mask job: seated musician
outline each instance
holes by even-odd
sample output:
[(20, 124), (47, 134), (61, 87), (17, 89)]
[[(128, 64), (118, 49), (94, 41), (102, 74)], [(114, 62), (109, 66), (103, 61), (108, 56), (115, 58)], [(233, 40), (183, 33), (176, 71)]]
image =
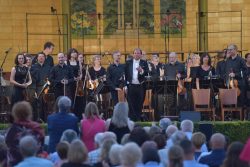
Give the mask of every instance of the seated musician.
[(113, 52), (113, 60), (114, 60), (113, 64), (109, 64), (111, 65), (107, 68), (107, 80), (109, 87), (110, 85), (111, 94), (114, 106), (117, 102), (118, 104), (118, 91), (123, 91), (123, 87), (125, 86), (125, 66), (124, 64), (120, 64), (121, 56), (121, 55), (120, 51), (117, 51)]
[[(237, 84), (233, 85), (235, 87), (239, 89), (236, 89), (240, 91), (238, 93), (239, 95), (238, 100), (238, 104), (239, 106), (243, 106), (245, 97), (244, 93), (239, 93), (245, 91), (245, 81), (244, 79), (247, 68), (245, 60), (239, 55), (238, 54), (238, 50), (237, 45), (233, 44), (230, 44), (227, 49), (227, 53), (228, 59), (226, 60), (225, 67), (225, 71), (226, 75), (225, 78), (227, 82), (228, 83), (229, 83), (230, 79), (231, 81), (233, 80), (235, 84), (237, 81)], [(229, 84), (226, 85), (230, 86), (230, 84)]]
[(68, 96), (69, 94), (69, 83), (71, 83), (74, 81), (73, 74), (72, 70), (64, 63), (64, 54), (62, 53), (58, 53), (57, 58), (58, 56), (58, 65), (54, 66), (51, 71), (49, 77), (49, 81), (53, 84), (55, 93), (55, 99), (60, 96)]
[(207, 53), (203, 53), (200, 60), (200, 65), (197, 71), (196, 83), (196, 87), (197, 89), (204, 88), (209, 88), (209, 85), (201, 85), (200, 80), (204, 80), (208, 79), (214, 75), (215, 75), (215, 71), (214, 67), (211, 66), (211, 58), (209, 54)]

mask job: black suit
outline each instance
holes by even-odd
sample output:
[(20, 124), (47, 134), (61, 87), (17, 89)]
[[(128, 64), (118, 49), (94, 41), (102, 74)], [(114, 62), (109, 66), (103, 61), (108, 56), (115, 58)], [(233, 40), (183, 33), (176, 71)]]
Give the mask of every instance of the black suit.
[(125, 65), (125, 76), (126, 82), (128, 86), (128, 100), (130, 113), (129, 113), (132, 120), (136, 121), (140, 120), (142, 107), (144, 99), (144, 92), (145, 88), (144, 84), (145, 76), (149, 75), (148, 74), (148, 65), (146, 61), (144, 60), (140, 60), (139, 65), (143, 70), (142, 74), (138, 72), (138, 78), (139, 83), (132, 83), (133, 75), (133, 58), (132, 60), (128, 60)]

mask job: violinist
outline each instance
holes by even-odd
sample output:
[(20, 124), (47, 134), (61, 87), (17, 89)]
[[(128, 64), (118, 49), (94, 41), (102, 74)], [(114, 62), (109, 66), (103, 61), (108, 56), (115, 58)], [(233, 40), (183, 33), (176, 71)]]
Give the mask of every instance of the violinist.
[(111, 94), (114, 106), (117, 102), (118, 104), (118, 91), (123, 91), (123, 87), (125, 86), (125, 82), (124, 78), (125, 68), (124, 64), (121, 64), (121, 55), (120, 51), (114, 51), (113, 54), (113, 64), (109, 64), (111, 65), (107, 68), (107, 79), (108, 85), (109, 85), (111, 90)]
[(214, 75), (215, 75), (215, 70), (213, 66), (212, 68), (211, 62), (211, 58), (209, 54), (207, 53), (203, 53), (200, 60), (200, 65), (197, 71), (196, 82), (196, 87), (197, 89), (204, 88), (209, 88), (209, 85), (203, 85), (199, 82), (202, 80), (204, 80), (208, 79)]
[(34, 87), (35, 87), (35, 90), (37, 99), (37, 103), (34, 103), (36, 104), (32, 106), (36, 106), (33, 110), (37, 112), (34, 112), (34, 120), (42, 119), (44, 121), (46, 120), (45, 107), (45, 102), (44, 102), (42, 97), (37, 97), (38, 96), (44, 93), (42, 91), (44, 87), (47, 82), (51, 69), (51, 67), (43, 62), (45, 62), (45, 55), (43, 52), (39, 52), (37, 55), (37, 63), (33, 64), (31, 67), (30, 71)]
[(64, 61), (64, 54), (62, 53), (58, 53), (57, 58), (58, 56), (58, 64), (52, 68), (50, 73), (49, 76), (49, 80), (52, 84), (54, 87), (55, 95), (55, 99), (56, 99), (60, 96), (69, 96), (69, 84), (73, 82), (74, 80), (73, 73), (70, 67), (65, 64)]
[(226, 60), (229, 58), (226, 56), (230, 56), (227, 54), (227, 49), (224, 49), (222, 53), (218, 53), (218, 57), (219, 61), (216, 66), (216, 75), (217, 75), (222, 79), (224, 79), (226, 74), (225, 73), (225, 66)]
[(27, 66), (25, 65), (26, 61), (26, 57), (22, 54), (18, 53), (15, 58), (15, 64), (16, 66), (12, 68), (10, 78), (10, 83), (14, 84), (13, 89), (11, 105), (12, 107), (16, 102), (26, 100), (27, 96), (26, 88), (32, 83), (32, 79), (31, 78), (30, 73)]
[[(45, 62), (44, 62), (45, 64), (50, 66), (51, 67), (55, 66), (54, 65), (53, 57), (49, 54), (52, 54), (53, 51), (55, 46), (52, 42), (46, 42), (44, 45), (44, 50), (42, 52), (44, 53), (45, 57)], [(32, 64), (35, 64), (37, 61), (37, 56), (34, 56), (36, 57), (32, 60)]]
[[(228, 59), (226, 60), (225, 67), (225, 72), (226, 74), (225, 79), (227, 82), (231, 80), (232, 80), (236, 81), (240, 92), (244, 91), (245, 87), (245, 82), (243, 78), (244, 77), (247, 70), (247, 67), (244, 59), (239, 55), (238, 54), (238, 50), (237, 45), (233, 44), (230, 44), (227, 49), (227, 53)], [(238, 104), (239, 106), (243, 106), (244, 102), (244, 93), (241, 93), (238, 98)]]

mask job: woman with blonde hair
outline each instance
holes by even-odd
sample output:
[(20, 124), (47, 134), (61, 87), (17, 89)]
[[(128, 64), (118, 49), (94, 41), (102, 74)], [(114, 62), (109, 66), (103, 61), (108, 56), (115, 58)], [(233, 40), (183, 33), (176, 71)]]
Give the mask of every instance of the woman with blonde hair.
[(68, 160), (68, 162), (63, 164), (62, 167), (90, 167), (89, 165), (85, 164), (83, 164), (87, 161), (88, 155), (88, 151), (86, 147), (82, 141), (77, 139), (70, 144), (67, 156)]
[(95, 149), (94, 138), (97, 133), (104, 132), (105, 130), (105, 124), (104, 120), (101, 119), (98, 108), (96, 104), (92, 102), (89, 102), (86, 106), (85, 110), (85, 114), (83, 114), (83, 118), (81, 121), (81, 129), (82, 135), (81, 137), (83, 142), (85, 143), (87, 148), (89, 152)]
[(94, 55), (92, 58), (92, 67), (89, 68), (89, 72), (90, 78), (92, 81), (96, 81), (94, 80), (101, 78), (99, 77), (104, 77), (106, 75), (106, 71), (104, 67), (101, 66), (101, 56), (99, 55)]

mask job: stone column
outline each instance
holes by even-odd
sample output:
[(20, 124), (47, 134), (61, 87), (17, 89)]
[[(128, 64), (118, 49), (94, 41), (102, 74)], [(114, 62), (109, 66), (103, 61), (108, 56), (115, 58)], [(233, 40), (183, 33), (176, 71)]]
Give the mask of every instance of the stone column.
[(208, 0), (199, 0), (198, 3), (198, 10), (199, 26), (199, 50), (202, 51), (207, 51), (208, 49), (208, 32), (207, 34), (208, 28), (208, 18), (207, 14), (208, 8)]

